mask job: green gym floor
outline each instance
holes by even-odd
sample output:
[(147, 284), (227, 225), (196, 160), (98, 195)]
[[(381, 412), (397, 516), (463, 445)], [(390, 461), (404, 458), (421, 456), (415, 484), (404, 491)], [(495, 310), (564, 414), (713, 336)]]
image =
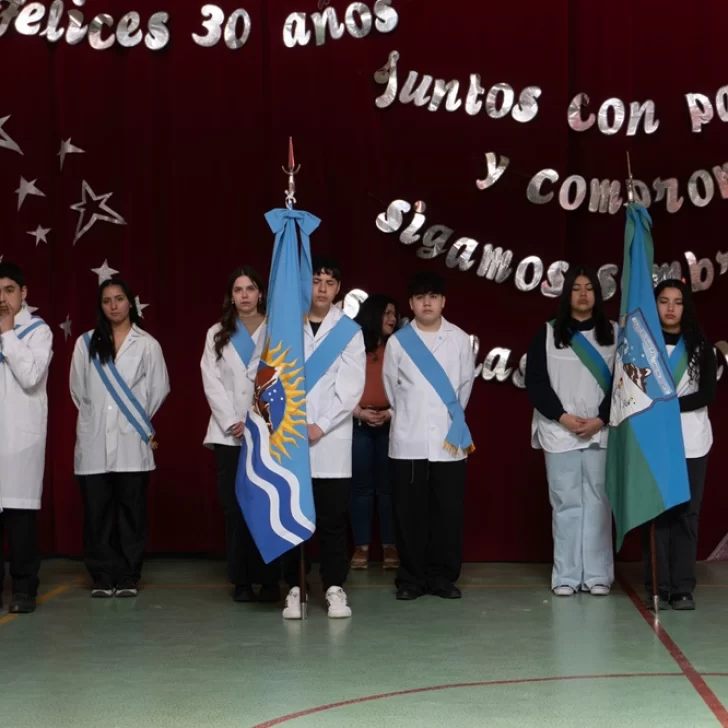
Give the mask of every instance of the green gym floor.
[(232, 603), (222, 561), (151, 559), (145, 565), (143, 589), (137, 599), (92, 600), (82, 563), (56, 558), (43, 563), (40, 605), (33, 616), (0, 614), (0, 726), (185, 728), (313, 728), (398, 728), (626, 726), (728, 726), (728, 563), (700, 564), (696, 612), (661, 612), (659, 624), (641, 607), (638, 566), (624, 565), (611, 597), (554, 598), (549, 591), (549, 565), (467, 564), (460, 582), (465, 598), (447, 602), (432, 596), (405, 603), (395, 601), (391, 575), (376, 568), (353, 574), (348, 590), (354, 615), (350, 620), (328, 620), (319, 586), (315, 582), (307, 621), (284, 622), (278, 606)]

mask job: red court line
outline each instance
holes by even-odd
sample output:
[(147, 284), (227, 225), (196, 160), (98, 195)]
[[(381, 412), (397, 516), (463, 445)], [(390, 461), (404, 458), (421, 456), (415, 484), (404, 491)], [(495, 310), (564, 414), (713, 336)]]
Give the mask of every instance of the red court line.
[(692, 664), (663, 627), (653, 613), (648, 610), (643, 601), (629, 582), (619, 575), (618, 581), (622, 589), (629, 597), (640, 613), (675, 661), (703, 700), (713, 713), (723, 728), (728, 728), (728, 711)]
[(638, 673), (566, 676), (487, 681), (451, 684), (418, 688), (362, 697), (319, 706), (283, 716), (255, 725), (251, 728), (271, 728), (293, 720), (333, 709), (355, 705), (376, 700), (454, 689), (496, 686), (506, 686), (519, 684), (542, 683), (564, 681), (593, 680), (602, 679), (620, 679), (670, 677), (685, 677), (684, 671), (680, 673)]

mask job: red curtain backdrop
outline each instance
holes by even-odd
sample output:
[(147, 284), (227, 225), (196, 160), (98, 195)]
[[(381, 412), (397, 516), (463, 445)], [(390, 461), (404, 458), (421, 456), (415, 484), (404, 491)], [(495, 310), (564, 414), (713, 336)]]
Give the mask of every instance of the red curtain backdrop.
[[(692, 134), (684, 94), (695, 91), (711, 96), (726, 82), (724, 40), (728, 6), (717, 2), (646, 1), (485, 3), (481, 1), (392, 0), (401, 20), (393, 33), (335, 40), (289, 49), (283, 44), (282, 28), (289, 12), (317, 12), (317, 0), (244, 0), (253, 24), (249, 42), (240, 50), (196, 46), (190, 34), (202, 33), (200, 3), (139, 0), (90, 0), (81, 10), (89, 22), (95, 13), (139, 12), (143, 22), (157, 10), (169, 11), (170, 45), (156, 53), (142, 46), (104, 50), (18, 35), (12, 28), (0, 39), (2, 74), (0, 117), (11, 116), (3, 128), (22, 148), (24, 156), (0, 147), (0, 254), (26, 268), (30, 299), (55, 332), (55, 353), (50, 372), (50, 413), (42, 546), (47, 553), (80, 554), (82, 538), (82, 505), (72, 471), (76, 413), (68, 392), (68, 374), (74, 338), (94, 325), (97, 277), (90, 271), (107, 259), (131, 284), (145, 304), (144, 325), (163, 344), (173, 391), (155, 421), (161, 447), (150, 493), (150, 550), (158, 552), (222, 552), (224, 540), (212, 454), (201, 447), (209, 415), (198, 368), (206, 330), (218, 318), (227, 276), (234, 267), (248, 262), (267, 275), (273, 241), (263, 213), (282, 204), (287, 138), (292, 134), (300, 163), (298, 204), (324, 221), (312, 240), (314, 253), (335, 253), (344, 265), (343, 292), (356, 288), (393, 294), (406, 310), (406, 281), (414, 271), (427, 268), (444, 273), (450, 286), (446, 316), (481, 340), (481, 353), (499, 345), (512, 350), (514, 364), (555, 305), (538, 291), (520, 292), (510, 279), (501, 285), (445, 266), (444, 257), (421, 261), (414, 249), (375, 229), (375, 218), (395, 198), (426, 201), (428, 224), (446, 224), (460, 235), (513, 250), (516, 261), (538, 254), (547, 266), (556, 260), (621, 265), (624, 216), (563, 211), (556, 200), (538, 207), (525, 199), (529, 177), (545, 167), (590, 178), (625, 178), (625, 150), (630, 149), (637, 178), (678, 177), (686, 203), (678, 214), (668, 215), (663, 202), (652, 207), (658, 261), (681, 260), (685, 250), (710, 259), (722, 248), (728, 203), (719, 196), (701, 210), (686, 198), (690, 174), (728, 161), (728, 128), (718, 117), (699, 134)], [(549, 560), (550, 515), (542, 454), (529, 447), (531, 410), (524, 391), (507, 382), (477, 380), (467, 414), (478, 450), (469, 463), (466, 521), (467, 560)], [(471, 73), (481, 74), (484, 89), (503, 81), (517, 90), (535, 84), (543, 90), (536, 119), (527, 123), (407, 105), (378, 110), (374, 100), (385, 89), (372, 79), (393, 49), (400, 52), (400, 85), (410, 70), (459, 81), (464, 98)], [(656, 102), (660, 127), (655, 134), (604, 136), (595, 128), (580, 134), (567, 127), (568, 101), (580, 91), (590, 95), (592, 112), (607, 98)], [(711, 415), (715, 433), (701, 523), (701, 556), (712, 550), (727, 530), (725, 393), (722, 385)], [(82, 179), (98, 194), (114, 192), (107, 203), (127, 220), (125, 227), (99, 222), (73, 246)], [(717, 274), (712, 288), (695, 296), (701, 321), (713, 341), (728, 338), (725, 323), (728, 277)], [(512, 166), (492, 189), (479, 191), (474, 181), (485, 177), (485, 152), (509, 156)], [(18, 213), (16, 191), (21, 174), (47, 195), (28, 197)], [(69, 155), (59, 171), (60, 141), (69, 138), (86, 153)], [(51, 228), (47, 246), (25, 234), (39, 225)], [(66, 341), (58, 326), (70, 315), (74, 337)], [(243, 0), (218, 0), (228, 16)], [(342, 19), (348, 2), (330, 2)], [(610, 301), (610, 315), (617, 316), (618, 296)]]

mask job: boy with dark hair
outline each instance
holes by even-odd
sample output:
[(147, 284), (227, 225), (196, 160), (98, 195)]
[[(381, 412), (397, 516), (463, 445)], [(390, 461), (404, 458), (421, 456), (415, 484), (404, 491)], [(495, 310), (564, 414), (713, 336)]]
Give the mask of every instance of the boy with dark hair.
[[(316, 512), (316, 524), (321, 546), (320, 561), (321, 575), (330, 618), (345, 618), (352, 615), (347, 596), (342, 587), (348, 574), (349, 562), (347, 548), (347, 517), (350, 499), (352, 467), (353, 412), (360, 400), (364, 389), (366, 356), (361, 328), (332, 303), (340, 290), (341, 272), (337, 262), (329, 258), (314, 258), (313, 263), (313, 282), (311, 308), (304, 326), (305, 371), (307, 394), (306, 403), (313, 493)], [(301, 605), (297, 549), (282, 556), (284, 576), (290, 588), (282, 615), (287, 619), (300, 619)]]
[(400, 557), (400, 567), (397, 578), (397, 600), (411, 600), (427, 593), (450, 599), (462, 597), (456, 585), (462, 562), (462, 528), (466, 457), (474, 448), (464, 414), (474, 380), (474, 359), (468, 334), (442, 317), (446, 288), (444, 278), (432, 272), (420, 272), (411, 279), (408, 288), (410, 306), (414, 314), (414, 321), (390, 337), (386, 347), (383, 368), (385, 389), (393, 409), (389, 451), (393, 474), (392, 492), (396, 539)]
[(4, 576), (4, 564), (2, 560), (4, 528), (8, 528), (10, 547), (10, 573), (12, 581), (12, 597), (9, 608), (10, 613), (29, 613), (35, 610), (40, 562), (37, 540), (36, 514), (40, 508), (43, 482), (48, 407), (46, 389), (47, 374), (52, 354), (52, 331), (42, 320), (31, 316), (26, 304), (27, 291), (24, 274), (18, 265), (0, 262), (0, 608), (2, 604), (2, 583)]

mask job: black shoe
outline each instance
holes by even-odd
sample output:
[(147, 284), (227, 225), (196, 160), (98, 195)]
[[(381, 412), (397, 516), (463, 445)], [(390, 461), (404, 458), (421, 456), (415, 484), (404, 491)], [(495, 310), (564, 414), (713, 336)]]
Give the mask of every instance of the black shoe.
[(101, 584), (97, 584), (92, 588), (91, 595), (92, 598), (112, 598), (115, 593), (115, 589), (107, 585)]
[(396, 595), (396, 600), (410, 601), (418, 599), (422, 594), (421, 592), (409, 587), (402, 587), (397, 590)]
[(262, 585), (257, 597), (257, 602), (268, 603), (276, 603), (280, 601), (281, 597), (279, 585), (277, 584)]
[(118, 598), (135, 598), (138, 594), (138, 589), (137, 584), (130, 580), (126, 580), (118, 584), (116, 588), (115, 595)]
[(434, 595), (444, 599), (460, 599), (462, 596), (461, 590), (454, 585), (447, 586), (443, 586), (435, 588), (430, 592)]
[(691, 593), (683, 593), (680, 594), (671, 595), (670, 604), (673, 610), (682, 611), (688, 611), (695, 610), (695, 602)]
[[(663, 591), (659, 591), (659, 610), (667, 610), (670, 606), (670, 597), (668, 593)], [(648, 610), (654, 610), (654, 603), (652, 594), (649, 592), (645, 599), (645, 605)]]
[(247, 585), (236, 585), (234, 589), (233, 596), (233, 601), (244, 603), (256, 601), (256, 597), (252, 588)]
[(14, 614), (26, 614), (34, 612), (36, 608), (36, 597), (25, 594), (19, 593), (14, 595), (13, 593), (9, 608), (9, 613)]

